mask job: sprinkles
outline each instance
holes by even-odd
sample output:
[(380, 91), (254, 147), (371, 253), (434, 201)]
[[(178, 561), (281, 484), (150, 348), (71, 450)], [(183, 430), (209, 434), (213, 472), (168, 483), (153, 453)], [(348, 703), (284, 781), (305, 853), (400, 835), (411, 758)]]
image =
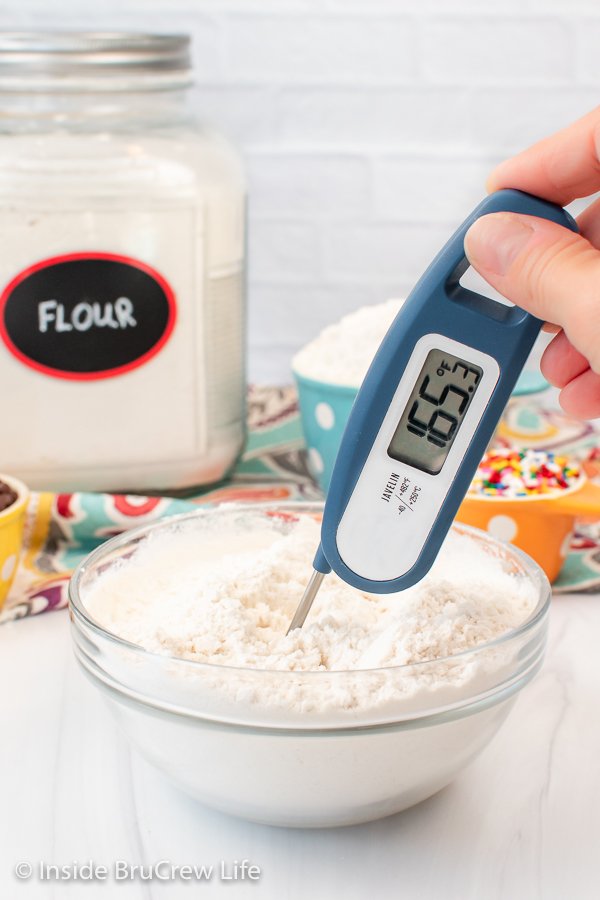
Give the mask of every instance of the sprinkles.
[(519, 451), (513, 450), (493, 450), (486, 453), (479, 466), (470, 488), (469, 494), (513, 499), (523, 497), (559, 492), (573, 485), (579, 479), (581, 472), (579, 466), (565, 456), (543, 451), (528, 450)]

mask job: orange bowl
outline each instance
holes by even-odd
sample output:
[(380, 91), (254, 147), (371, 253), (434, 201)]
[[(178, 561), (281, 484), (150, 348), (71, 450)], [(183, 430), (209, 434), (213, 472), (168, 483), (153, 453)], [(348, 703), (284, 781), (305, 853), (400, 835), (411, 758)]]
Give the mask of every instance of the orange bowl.
[(501, 540), (512, 543), (533, 558), (544, 571), (550, 582), (555, 580), (568, 554), (571, 540), (577, 519), (600, 519), (600, 487), (590, 481), (582, 474), (576, 484), (566, 489), (546, 494), (512, 498), (467, 494), (456, 517), (457, 521), (480, 528)]

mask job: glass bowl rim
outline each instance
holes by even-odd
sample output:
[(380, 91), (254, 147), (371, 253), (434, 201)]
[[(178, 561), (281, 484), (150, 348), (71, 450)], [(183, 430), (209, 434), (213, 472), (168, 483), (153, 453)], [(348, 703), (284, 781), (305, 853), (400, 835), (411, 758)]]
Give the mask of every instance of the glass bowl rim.
[(401, 665), (361, 669), (314, 670), (285, 670), (226, 665), (182, 658), (173, 654), (160, 654), (119, 636), (105, 628), (90, 615), (81, 599), (80, 584), (89, 567), (99, 562), (114, 549), (119, 549), (134, 540), (162, 527), (202, 518), (208, 515), (236, 512), (257, 512), (278, 509), (301, 513), (322, 512), (324, 503), (320, 501), (279, 500), (254, 503), (233, 502), (202, 506), (197, 509), (167, 517), (129, 529), (105, 541), (87, 555), (75, 568), (68, 583), (68, 603), (72, 621), (78, 625), (82, 623), (102, 638), (122, 649), (154, 662), (174, 664), (194, 672), (205, 670), (255, 677), (274, 676), (291, 679), (338, 677), (363, 677), (416, 669), (420, 671), (433, 664), (453, 662), (505, 644), (532, 631), (548, 615), (551, 599), (551, 586), (541, 567), (528, 555), (513, 545), (506, 545), (482, 530), (459, 522), (453, 522), (451, 528), (500, 548), (510, 547), (509, 553), (517, 558), (526, 574), (539, 578), (540, 590), (536, 605), (528, 617), (516, 627), (491, 640), (454, 654)]

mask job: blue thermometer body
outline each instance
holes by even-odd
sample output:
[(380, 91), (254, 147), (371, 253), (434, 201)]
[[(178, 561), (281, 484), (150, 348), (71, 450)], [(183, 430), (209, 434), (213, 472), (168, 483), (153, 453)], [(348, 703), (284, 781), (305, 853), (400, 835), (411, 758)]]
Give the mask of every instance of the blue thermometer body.
[(578, 229), (572, 217), (560, 207), (518, 191), (504, 189), (485, 198), (453, 235), (417, 283), (383, 340), (356, 398), (339, 449), (325, 505), (319, 548), (314, 563), (317, 577), (306, 613), (323, 576), (333, 570), (345, 581), (358, 589), (375, 593), (398, 592), (420, 581), (432, 566), (540, 330), (541, 321), (515, 306), (503, 305), (463, 287), (459, 281), (469, 265), (464, 253), (464, 235), (475, 219), (490, 212), (508, 211), (545, 218), (574, 231)]

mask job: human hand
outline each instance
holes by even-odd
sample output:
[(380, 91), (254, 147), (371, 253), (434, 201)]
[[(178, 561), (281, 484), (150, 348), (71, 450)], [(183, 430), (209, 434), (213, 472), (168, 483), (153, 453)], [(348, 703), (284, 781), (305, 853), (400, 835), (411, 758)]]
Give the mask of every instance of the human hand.
[[(581, 418), (600, 417), (600, 199), (596, 199), (578, 219), (579, 235), (549, 221), (529, 216), (503, 212), (484, 215), (472, 225), (465, 238), (465, 251), (471, 265), (497, 290), (513, 302), (548, 323), (557, 333), (543, 354), (540, 368), (548, 381), (560, 389), (560, 403), (568, 414)], [(488, 189), (492, 191), (508, 187), (522, 190), (564, 206), (576, 198), (587, 197), (600, 190), (600, 110), (600, 106), (579, 121), (499, 165), (488, 179)]]

